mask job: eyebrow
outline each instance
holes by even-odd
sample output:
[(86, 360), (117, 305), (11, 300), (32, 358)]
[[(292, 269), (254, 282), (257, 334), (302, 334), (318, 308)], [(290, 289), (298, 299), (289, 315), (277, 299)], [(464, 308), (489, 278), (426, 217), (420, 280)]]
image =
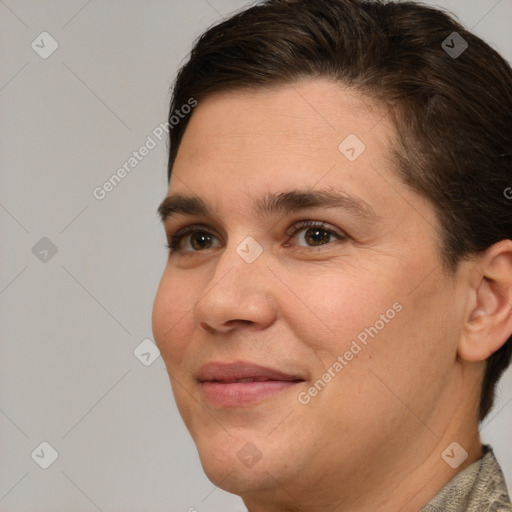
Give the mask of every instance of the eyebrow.
[[(254, 210), (258, 216), (271, 216), (279, 213), (284, 214), (317, 207), (332, 208), (337, 208), (345, 210), (349, 213), (367, 220), (378, 217), (369, 204), (364, 201), (345, 192), (335, 191), (327, 189), (314, 191), (310, 190), (293, 190), (275, 193), (270, 193), (255, 202)], [(214, 208), (205, 201), (199, 197), (179, 194), (174, 194), (166, 197), (158, 207), (157, 212), (163, 222), (176, 215), (183, 215), (218, 216), (214, 213)]]

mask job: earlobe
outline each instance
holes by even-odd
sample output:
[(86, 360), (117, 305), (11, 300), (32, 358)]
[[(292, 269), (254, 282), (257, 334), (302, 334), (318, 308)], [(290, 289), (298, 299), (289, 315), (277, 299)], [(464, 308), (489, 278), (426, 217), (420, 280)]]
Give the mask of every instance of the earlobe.
[(472, 307), (469, 313), (458, 348), (458, 355), (464, 360), (471, 362), (483, 361), (503, 346), (512, 334), (512, 240), (504, 240), (492, 246), (479, 257), (474, 272), (479, 273), (473, 292), (475, 296)]

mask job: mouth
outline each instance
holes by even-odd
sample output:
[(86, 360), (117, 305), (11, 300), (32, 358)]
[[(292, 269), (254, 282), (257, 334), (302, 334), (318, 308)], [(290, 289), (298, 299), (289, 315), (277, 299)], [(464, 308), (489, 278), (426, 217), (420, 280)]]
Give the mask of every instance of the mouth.
[(280, 394), (296, 386), (305, 380), (300, 374), (287, 372), (250, 363), (240, 362), (231, 363), (213, 362), (200, 367), (197, 378), (200, 384), (203, 395), (207, 402), (216, 407), (237, 407), (250, 405)]

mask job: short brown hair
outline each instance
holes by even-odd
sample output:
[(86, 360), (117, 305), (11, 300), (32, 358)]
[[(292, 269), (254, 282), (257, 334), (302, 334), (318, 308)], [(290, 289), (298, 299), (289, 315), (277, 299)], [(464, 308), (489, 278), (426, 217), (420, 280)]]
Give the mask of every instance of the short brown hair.
[[(452, 17), (442, 11), (413, 2), (354, 0), (268, 0), (256, 4), (210, 28), (196, 41), (188, 61), (180, 70), (175, 82), (169, 117), (192, 97), (199, 101), (212, 93), (237, 89), (269, 87), (293, 82), (306, 77), (328, 78), (378, 100), (388, 108), (397, 130), (395, 149), (397, 171), (405, 183), (432, 202), (440, 223), (440, 253), (445, 271), (454, 271), (458, 262), (468, 256), (478, 254), (500, 240), (512, 238), (511, 203), (504, 192), (512, 183), (512, 71), (508, 63), (484, 41), (465, 29)], [(493, 406), (496, 383), (510, 362), (512, 353), (512, 336), (502, 347), (488, 358), (479, 407), (479, 417), (482, 421)], [(170, 129), (169, 178), (188, 121), (187, 117)], [(446, 51), (457, 43), (467, 47), (459, 56)]]

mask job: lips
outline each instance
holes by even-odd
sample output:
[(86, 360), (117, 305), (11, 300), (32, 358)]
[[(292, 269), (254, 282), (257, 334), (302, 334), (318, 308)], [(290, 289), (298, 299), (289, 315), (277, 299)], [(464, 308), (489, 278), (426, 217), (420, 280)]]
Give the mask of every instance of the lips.
[(227, 363), (221, 362), (213, 362), (200, 367), (197, 377), (206, 401), (217, 407), (236, 407), (249, 405), (277, 395), (295, 386), (304, 380), (300, 374), (287, 372), (250, 363), (242, 362)]

